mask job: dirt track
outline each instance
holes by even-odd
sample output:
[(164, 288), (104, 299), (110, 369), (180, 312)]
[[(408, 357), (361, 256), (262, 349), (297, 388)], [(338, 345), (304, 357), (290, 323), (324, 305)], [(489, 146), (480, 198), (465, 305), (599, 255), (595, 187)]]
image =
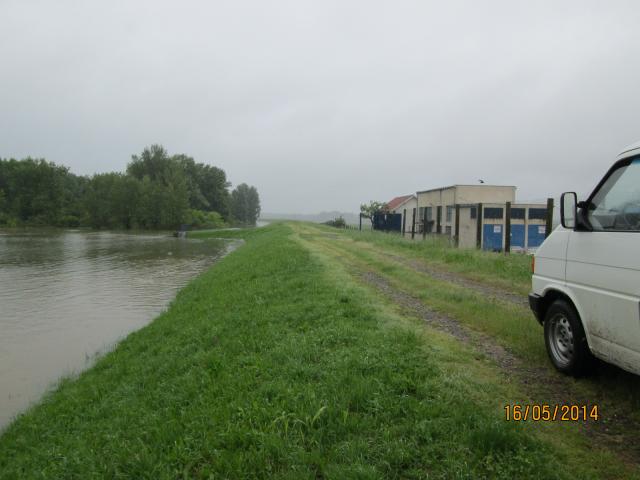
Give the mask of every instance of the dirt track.
[[(571, 384), (571, 380), (542, 366), (528, 365), (495, 341), (491, 336), (473, 331), (453, 318), (433, 310), (417, 299), (393, 287), (382, 276), (370, 271), (361, 271), (356, 274), (362, 282), (376, 289), (410, 315), (421, 319), (430, 326), (447, 333), (493, 360), (505, 374), (508, 381), (517, 382), (531, 399), (531, 404), (590, 405), (594, 404), (592, 398), (577, 394)], [(584, 433), (595, 441), (602, 442), (618, 453), (624, 461), (640, 466), (640, 446), (638, 434), (631, 434), (624, 414), (611, 412), (606, 421), (595, 421), (581, 422)]]
[[(422, 320), (431, 327), (447, 333), (493, 361), (505, 375), (505, 381), (517, 384), (530, 399), (531, 404), (590, 405), (599, 403), (599, 399), (584, 389), (576, 388), (576, 381), (554, 371), (547, 365), (532, 364), (523, 360), (499, 343), (491, 336), (477, 331), (463, 324), (448, 314), (436, 311), (419, 299), (396, 287), (381, 273), (372, 268), (364, 267), (361, 262), (354, 262), (349, 253), (341, 248), (341, 235), (304, 235), (311, 241), (318, 241), (344, 264), (348, 272), (364, 284), (379, 291), (405, 314)], [(581, 422), (581, 429), (590, 441), (606, 446), (616, 453), (623, 462), (640, 467), (640, 431), (628, 423), (630, 404), (624, 403), (605, 410), (601, 409), (601, 421)], [(385, 252), (384, 258), (437, 280), (455, 284), (499, 301), (528, 308), (527, 299), (521, 295), (477, 282), (420, 261)], [(601, 364), (596, 375), (603, 378), (613, 375), (627, 379), (629, 375), (612, 366)], [(630, 381), (637, 383), (637, 379), (631, 375)]]

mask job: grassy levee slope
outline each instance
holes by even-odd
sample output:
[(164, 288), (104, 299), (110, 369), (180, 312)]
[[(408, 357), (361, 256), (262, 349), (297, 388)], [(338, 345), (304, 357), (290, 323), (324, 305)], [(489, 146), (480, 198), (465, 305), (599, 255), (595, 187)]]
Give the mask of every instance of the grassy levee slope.
[(394, 315), (370, 293), (293, 238), (290, 227), (279, 224), (242, 234), (248, 242), (183, 289), (166, 313), (127, 338), (76, 379), (69, 379), (13, 423), (0, 438), (0, 479), (61, 478), (298, 478), (590, 478), (596, 471), (590, 464), (572, 462), (571, 451), (548, 446), (533, 431), (505, 422), (495, 400), (509, 393), (494, 380), (489, 367), (474, 361), (474, 355), (447, 337)]

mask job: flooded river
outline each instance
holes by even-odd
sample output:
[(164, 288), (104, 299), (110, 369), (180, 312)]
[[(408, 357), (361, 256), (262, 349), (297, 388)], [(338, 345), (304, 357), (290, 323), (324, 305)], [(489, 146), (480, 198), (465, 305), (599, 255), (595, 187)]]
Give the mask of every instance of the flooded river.
[(35, 401), (62, 376), (78, 372), (90, 365), (98, 354), (107, 350), (131, 331), (141, 328), (167, 307), (179, 289), (238, 244), (217, 240), (199, 240), (177, 239), (164, 234), (144, 235), (78, 231), (21, 233), (0, 231), (0, 431), (18, 413)]

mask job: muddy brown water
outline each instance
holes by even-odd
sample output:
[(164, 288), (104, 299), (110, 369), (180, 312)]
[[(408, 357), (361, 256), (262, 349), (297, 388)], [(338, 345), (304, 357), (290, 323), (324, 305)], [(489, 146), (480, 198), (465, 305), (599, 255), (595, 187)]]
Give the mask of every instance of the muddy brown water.
[(58, 231), (54, 232), (0, 232), (0, 433), (15, 416), (41, 397), (60, 377), (77, 373), (90, 366), (98, 355), (110, 349), (129, 333), (144, 326), (167, 307), (179, 289), (237, 246), (237, 241), (178, 239), (166, 234), (129, 234), (109, 232)]

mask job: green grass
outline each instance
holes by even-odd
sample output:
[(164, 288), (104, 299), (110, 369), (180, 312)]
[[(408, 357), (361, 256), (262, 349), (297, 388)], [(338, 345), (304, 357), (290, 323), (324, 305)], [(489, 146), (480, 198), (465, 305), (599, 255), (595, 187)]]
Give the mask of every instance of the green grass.
[(407, 267), (387, 257), (374, 249), (362, 248), (362, 242), (340, 242), (317, 239), (323, 246), (348, 257), (349, 262), (363, 269), (375, 271), (384, 277), (397, 289), (405, 292), (422, 301), (432, 309), (445, 313), (476, 330), (488, 334), (504, 347), (530, 361), (548, 364), (540, 325), (535, 321), (528, 307), (522, 307), (509, 303), (501, 302), (459, 285), (436, 279)]
[[(442, 335), (395, 315), (369, 292), (351, 281), (337, 265), (303, 247), (284, 224), (234, 233), (247, 239), (247, 243), (182, 290), (168, 311), (145, 328), (132, 334), (78, 378), (63, 381), (57, 390), (14, 422), (0, 438), (0, 478), (167, 478), (595, 478), (604, 471), (601, 452), (575, 455), (575, 446), (552, 445), (540, 439), (535, 430), (504, 422), (500, 406), (512, 393), (509, 386), (500, 385), (492, 366), (474, 360), (474, 354)], [(622, 467), (608, 466), (606, 472), (619, 476)]]
[(451, 246), (449, 240), (429, 235), (423, 242), (421, 235), (416, 235), (415, 240), (392, 233), (385, 233), (367, 230), (360, 231), (350, 230), (340, 230), (325, 226), (317, 225), (320, 230), (327, 232), (337, 232), (358, 242), (374, 245), (378, 249), (397, 252), (412, 258), (424, 260), (436, 265), (440, 265), (453, 272), (464, 274), (470, 278), (482, 281), (486, 283), (496, 285), (520, 293), (526, 293), (530, 290), (531, 270), (531, 256), (517, 253), (508, 255), (471, 249), (459, 249)]
[[(472, 329), (489, 335), (494, 341), (507, 349), (525, 363), (546, 370), (556, 380), (550, 385), (536, 382), (535, 378), (527, 380), (538, 398), (563, 398), (569, 403), (575, 398), (588, 399), (589, 403), (598, 405), (604, 413), (603, 421), (617, 423), (616, 432), (626, 437), (623, 443), (634, 444), (638, 439), (636, 426), (640, 420), (640, 377), (602, 363), (592, 376), (576, 380), (564, 376), (554, 371), (549, 362), (544, 344), (542, 329), (535, 319), (527, 306), (520, 306), (490, 298), (473, 290), (418, 272), (388, 254), (390, 250), (376, 241), (369, 242), (365, 237), (359, 237), (359, 241), (353, 241), (352, 235), (335, 229), (328, 230), (324, 227), (298, 223), (294, 227), (307, 242), (310, 248), (319, 249), (354, 269), (374, 272), (383, 277), (397, 290), (419, 299), (430, 308), (444, 313)], [(408, 251), (399, 253), (403, 259), (414, 258)], [(613, 443), (620, 442), (622, 437), (612, 439)], [(493, 258), (500, 259), (505, 257), (500, 255)], [(626, 418), (622, 422), (615, 418)]]

